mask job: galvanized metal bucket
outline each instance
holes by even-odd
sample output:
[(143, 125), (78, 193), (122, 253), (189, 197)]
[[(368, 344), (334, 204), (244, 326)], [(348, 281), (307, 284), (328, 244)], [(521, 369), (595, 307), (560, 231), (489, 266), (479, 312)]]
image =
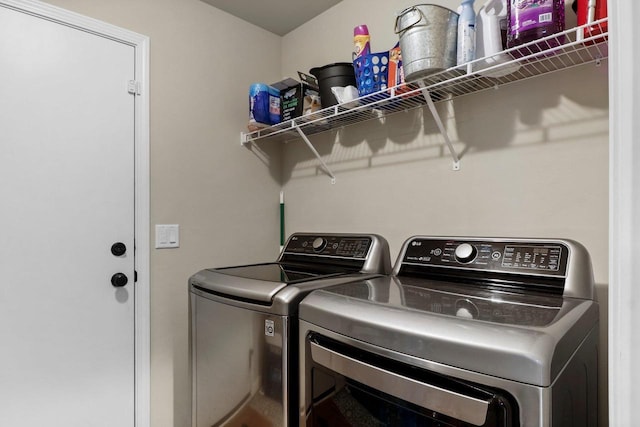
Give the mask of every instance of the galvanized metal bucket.
[(456, 65), (456, 53), (458, 14), (451, 10), (437, 5), (427, 4), (411, 6), (399, 13), (396, 19), (395, 30), (399, 37), (402, 59), (406, 81), (412, 81), (426, 76), (433, 73)]

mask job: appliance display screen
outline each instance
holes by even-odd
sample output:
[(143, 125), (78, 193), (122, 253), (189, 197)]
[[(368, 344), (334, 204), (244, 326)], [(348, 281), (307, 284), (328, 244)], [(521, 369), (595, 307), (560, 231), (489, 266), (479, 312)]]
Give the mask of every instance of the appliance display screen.
[(560, 258), (563, 249), (559, 246), (524, 246), (506, 245), (504, 251), (504, 255), (502, 259), (502, 266), (505, 267), (555, 271), (559, 271)]

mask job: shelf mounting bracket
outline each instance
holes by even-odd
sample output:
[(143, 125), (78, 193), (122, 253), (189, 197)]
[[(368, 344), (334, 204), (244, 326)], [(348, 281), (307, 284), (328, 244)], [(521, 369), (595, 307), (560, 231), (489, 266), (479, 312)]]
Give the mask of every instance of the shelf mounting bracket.
[(298, 125), (294, 125), (295, 130), (296, 130), (302, 139), (306, 144), (321, 164), (323, 169), (327, 175), (331, 178), (331, 183), (335, 185), (336, 179), (334, 175), (326, 164), (323, 160), (320, 155), (310, 141), (303, 131), (302, 131)]
[(430, 111), (445, 141), (448, 148), (453, 159), (453, 164), (452, 169), (456, 171), (460, 170), (460, 160), (454, 148), (447, 132), (431, 97), (429, 90), (427, 89), (422, 81), (420, 81), (419, 84), (422, 93)]

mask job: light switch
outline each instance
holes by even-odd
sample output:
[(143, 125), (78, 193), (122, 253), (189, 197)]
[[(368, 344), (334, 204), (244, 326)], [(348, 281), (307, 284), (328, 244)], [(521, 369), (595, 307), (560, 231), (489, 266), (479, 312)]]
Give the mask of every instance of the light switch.
[(156, 224), (156, 248), (175, 248), (179, 247), (179, 224)]

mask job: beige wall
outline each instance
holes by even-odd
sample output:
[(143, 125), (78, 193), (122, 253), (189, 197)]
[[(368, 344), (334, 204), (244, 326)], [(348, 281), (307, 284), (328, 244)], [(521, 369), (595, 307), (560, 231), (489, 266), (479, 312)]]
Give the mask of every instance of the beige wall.
[(240, 131), (246, 126), (248, 107), (248, 86), (255, 81), (277, 81), (280, 76), (281, 38), (237, 19), (198, 0), (50, 0), (49, 3), (131, 30), (150, 37), (150, 105), (151, 225), (159, 223), (178, 223), (181, 227), (181, 248), (151, 251), (151, 418), (153, 427), (185, 427), (190, 425), (190, 397), (187, 278), (201, 268), (276, 259), (279, 244), (278, 219), (279, 166), (277, 161), (270, 170), (255, 156), (240, 146)]
[[(288, 231), (317, 230), (377, 232), (388, 238), (394, 258), (405, 239), (415, 234), (544, 237), (562, 237), (574, 239), (584, 244), (591, 253), (601, 310), (600, 338), (600, 425), (606, 425), (607, 375), (608, 184), (608, 77), (606, 62), (601, 66), (589, 65), (438, 104), (438, 108), (458, 152), (462, 154), (460, 171), (452, 171), (452, 161), (428, 109), (413, 110), (391, 117), (384, 123), (374, 121), (312, 137), (312, 141), (336, 176), (337, 182), (333, 186), (303, 143), (289, 143), (283, 152), (283, 173)], [(409, 1), (390, 2), (383, 0), (344, 0), (324, 14), (283, 37), (283, 67), (284, 75), (295, 75), (295, 71), (351, 59), (353, 26), (368, 24), (373, 51), (387, 50), (398, 40), (393, 31), (395, 13), (416, 3)], [(459, 0), (444, 0), (432, 2), (455, 9)], [(566, 17), (570, 25), (576, 23), (571, 11)], [(477, 0), (476, 10), (484, 3)]]

